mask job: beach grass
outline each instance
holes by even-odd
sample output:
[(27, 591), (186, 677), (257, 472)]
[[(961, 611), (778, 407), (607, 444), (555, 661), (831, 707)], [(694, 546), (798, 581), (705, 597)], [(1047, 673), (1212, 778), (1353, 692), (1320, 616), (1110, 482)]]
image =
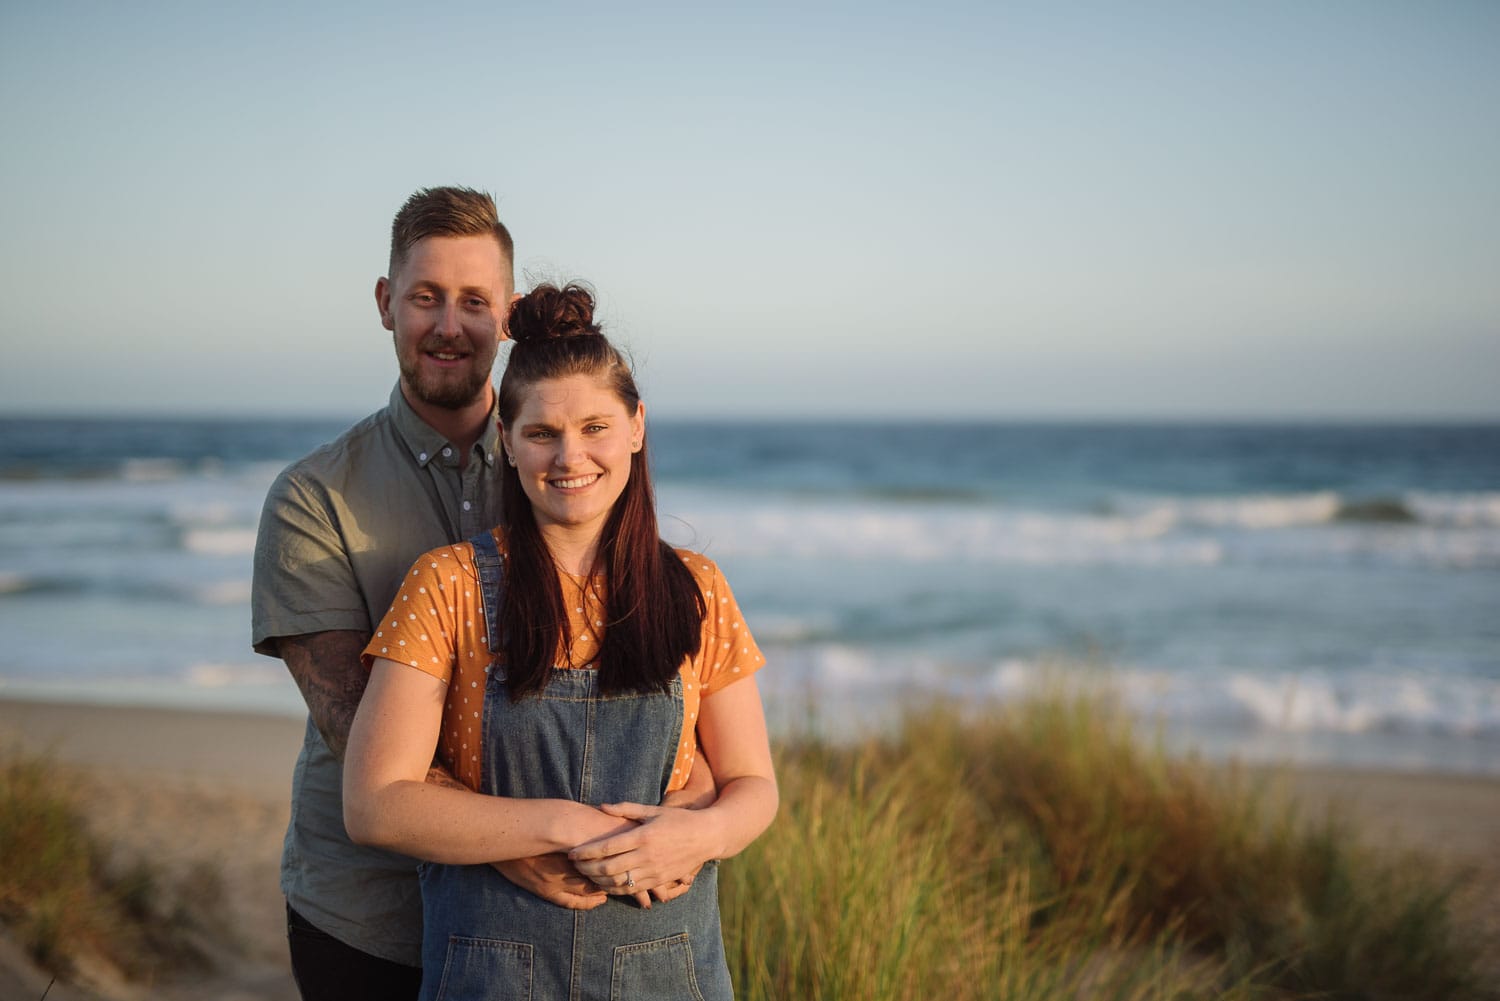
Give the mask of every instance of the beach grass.
[[(771, 829), (740, 856), (724, 864), (720, 879), (725, 945), (740, 1001), (800, 998), (858, 1001), (938, 997), (957, 999), (1477, 999), (1497, 996), (1478, 966), (1483, 945), (1455, 918), (1453, 874), (1437, 861), (1371, 845), (1338, 816), (1300, 816), (1264, 777), (1167, 754), (1104, 697), (1058, 691), (1004, 707), (914, 710), (901, 725), (861, 741), (804, 737), (779, 741), (776, 752), (783, 807)], [(224, 913), (224, 886), (212, 868), (172, 869), (166, 857), (137, 862), (89, 832), (68, 796), (78, 777), (44, 759), (0, 752), (0, 922), (43, 966), (73, 980), (82, 964), (105, 962), (139, 982), (218, 956), (235, 933)]]
[(1104, 698), (1057, 693), (979, 715), (939, 709), (911, 716), (896, 736), (843, 745), (815, 739), (791, 741), (778, 751), (783, 810), (770, 831), (722, 871), (725, 942), (740, 999), (1071, 998), (1237, 998), (1458, 999), (1491, 997), (1476, 968), (1481, 943), (1466, 939), (1451, 910), (1453, 887), (1431, 862), (1374, 851), (1335, 818), (1303, 818), (1242, 773), (1170, 756), (1147, 740)]
[(224, 896), (216, 872), (205, 866), (194, 867), (175, 880), (167, 880), (161, 868), (148, 860), (117, 860), (108, 846), (90, 832), (68, 794), (74, 783), (64, 771), (45, 759), (8, 751), (0, 754), (0, 889), (0, 922), (40, 967), (65, 978), (75, 978), (85, 967), (94, 973), (148, 981), (164, 970), (201, 967), (207, 962), (211, 942), (230, 938), (218, 912)]

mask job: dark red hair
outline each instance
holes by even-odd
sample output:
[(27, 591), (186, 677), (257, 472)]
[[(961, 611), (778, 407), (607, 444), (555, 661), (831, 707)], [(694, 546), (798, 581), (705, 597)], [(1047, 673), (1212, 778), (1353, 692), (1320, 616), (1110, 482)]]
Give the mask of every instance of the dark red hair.
[[(600, 688), (606, 692), (665, 690), (685, 659), (698, 653), (707, 606), (698, 584), (679, 556), (659, 536), (645, 439), (632, 457), (629, 479), (605, 522), (594, 572), (604, 574), (606, 622), (598, 662)], [(561, 289), (544, 283), (515, 303), (510, 318), (510, 335), (514, 343), (499, 389), (499, 416), (506, 428), (512, 427), (531, 388), (543, 381), (577, 375), (590, 375), (614, 392), (629, 413), (635, 413), (641, 400), (630, 366), (593, 320), (594, 298), (586, 287), (572, 282)], [(515, 699), (541, 690), (549, 679), (558, 650), (571, 651), (572, 638), (557, 572), (516, 469), (502, 465), (502, 522), (508, 545), (507, 588), (501, 620), (509, 694)]]

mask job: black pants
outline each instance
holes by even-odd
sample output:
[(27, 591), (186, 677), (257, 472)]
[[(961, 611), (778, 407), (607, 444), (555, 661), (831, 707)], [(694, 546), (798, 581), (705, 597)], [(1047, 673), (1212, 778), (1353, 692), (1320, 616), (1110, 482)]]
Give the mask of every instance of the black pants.
[(318, 929), (288, 905), (287, 910), (288, 937), (294, 978), (303, 1001), (344, 1001), (357, 998), (363, 1001), (413, 1001), (418, 997), (421, 981), (421, 969), (386, 960), (360, 951)]

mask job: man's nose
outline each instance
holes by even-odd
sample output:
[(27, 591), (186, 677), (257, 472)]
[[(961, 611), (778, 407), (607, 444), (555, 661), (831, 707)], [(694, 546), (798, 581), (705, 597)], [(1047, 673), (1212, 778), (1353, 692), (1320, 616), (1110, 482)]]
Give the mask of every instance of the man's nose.
[(462, 331), (457, 304), (447, 303), (440, 309), (437, 322), (437, 332), (441, 335), (447, 337), (458, 336)]

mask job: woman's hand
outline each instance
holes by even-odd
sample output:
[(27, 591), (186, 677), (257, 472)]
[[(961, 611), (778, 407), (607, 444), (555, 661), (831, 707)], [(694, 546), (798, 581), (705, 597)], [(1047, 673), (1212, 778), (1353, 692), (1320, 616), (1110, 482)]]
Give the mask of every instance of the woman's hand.
[(633, 895), (648, 908), (650, 897), (666, 902), (686, 892), (705, 861), (713, 857), (713, 850), (707, 840), (713, 829), (700, 812), (680, 808), (627, 803), (600, 805), (600, 811), (615, 817), (639, 822), (639, 826), (624, 834), (612, 835), (581, 845), (569, 852), (569, 858), (581, 873), (606, 893)]
[(691, 809), (626, 803), (606, 804), (597, 809), (612, 817), (639, 822), (637, 829), (621, 834), (609, 834), (577, 846), (568, 853), (575, 866), (606, 893), (620, 894), (650, 890), (661, 900), (681, 894), (705, 861), (735, 855), (768, 827), (778, 808), (778, 794), (758, 689), (752, 676), (702, 698), (697, 733), (719, 786), (719, 795), (710, 807)]

